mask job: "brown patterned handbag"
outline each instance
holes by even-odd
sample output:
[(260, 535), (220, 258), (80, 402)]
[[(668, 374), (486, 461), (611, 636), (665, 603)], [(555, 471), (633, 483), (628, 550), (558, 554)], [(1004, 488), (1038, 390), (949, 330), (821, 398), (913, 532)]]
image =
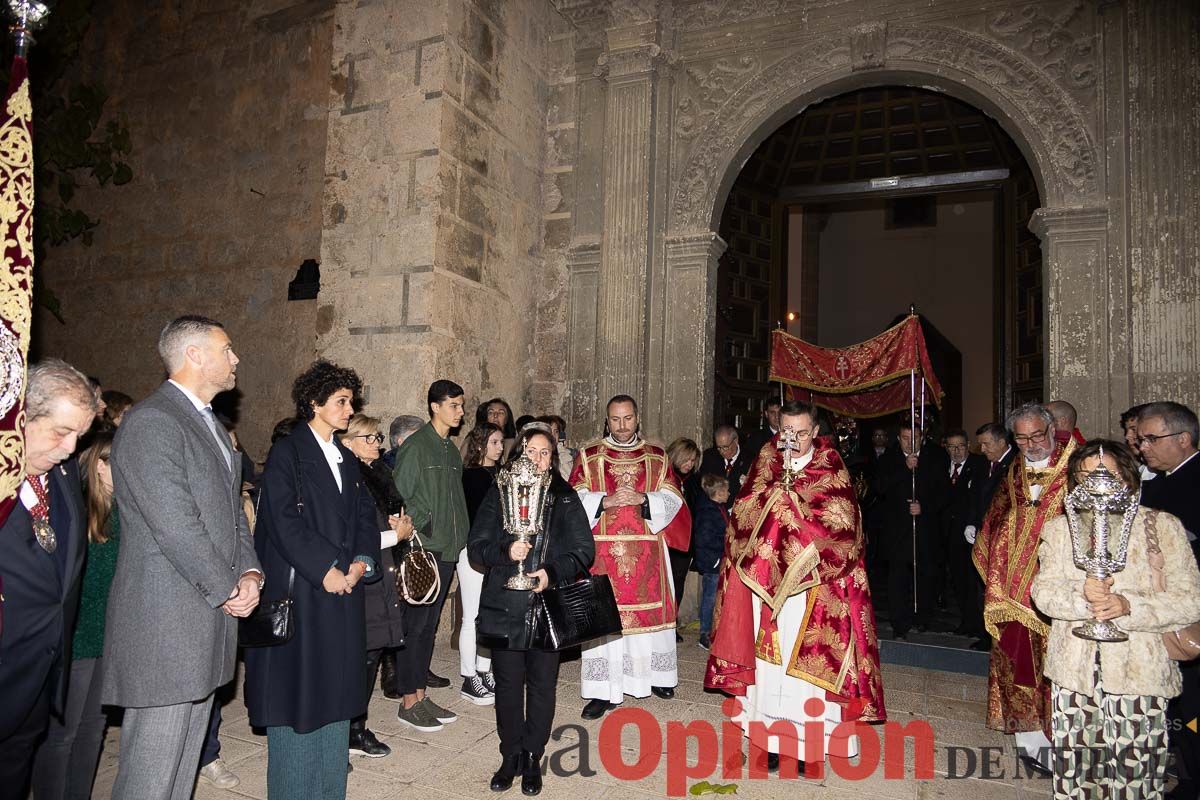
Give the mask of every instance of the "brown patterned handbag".
[(433, 603), (440, 591), (440, 576), (436, 557), (422, 545), (419, 535), (414, 529), (412, 536), (408, 541), (409, 547), (397, 564), (396, 577), (396, 588), (398, 593), (408, 603), (414, 605), (423, 605)]
[[(1169, 657), (1176, 661), (1191, 661), (1200, 656), (1200, 621), (1180, 629), (1163, 633), (1162, 637)], [(1153, 510), (1143, 516), (1148, 542), (1148, 561), (1152, 570), (1154, 590), (1161, 593), (1166, 589), (1163, 571), (1165, 560), (1159, 544), (1157, 528), (1158, 513)]]

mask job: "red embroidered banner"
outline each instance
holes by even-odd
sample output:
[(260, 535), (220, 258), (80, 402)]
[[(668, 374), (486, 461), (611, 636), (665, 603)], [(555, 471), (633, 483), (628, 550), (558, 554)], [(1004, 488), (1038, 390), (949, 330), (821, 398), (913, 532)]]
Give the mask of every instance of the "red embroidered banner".
[(17, 500), (20, 485), (24, 477), (24, 441), (26, 361), (30, 338), (33, 255), (32, 238), (33, 185), (32, 112), (25, 59), (16, 56), (13, 63), (5, 105), (0, 115), (0, 229), (3, 233), (3, 269), (0, 273), (0, 526), (5, 522)]
[[(792, 396), (847, 416), (861, 418), (882, 416), (910, 408), (910, 386), (915, 369), (915, 381), (925, 381), (925, 399), (940, 408), (943, 391), (932, 369), (918, 317), (912, 314), (902, 322), (867, 341), (842, 348), (823, 348), (794, 337), (781, 330), (773, 331), (772, 338), (770, 381), (779, 381), (792, 387)], [(915, 387), (919, 399), (922, 385), (916, 382)]]

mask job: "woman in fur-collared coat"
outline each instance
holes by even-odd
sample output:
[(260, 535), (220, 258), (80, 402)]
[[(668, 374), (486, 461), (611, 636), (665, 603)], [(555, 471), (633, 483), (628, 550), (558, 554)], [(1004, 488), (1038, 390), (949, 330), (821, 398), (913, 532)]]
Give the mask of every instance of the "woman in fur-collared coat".
[[(1032, 597), (1038, 609), (1052, 619), (1044, 672), (1052, 681), (1052, 730), (1055, 753), (1054, 796), (1058, 798), (1160, 798), (1163, 792), (1168, 751), (1167, 701), (1181, 692), (1180, 669), (1167, 653), (1162, 635), (1200, 620), (1200, 574), (1181, 523), (1170, 514), (1139, 507), (1133, 520), (1125, 569), (1102, 581), (1089, 577), (1074, 562), (1067, 516), (1056, 517), (1043, 528), (1039, 552), (1039, 572), (1032, 583)], [(1077, 450), (1067, 465), (1072, 489), (1101, 463), (1136, 495), (1141, 483), (1136, 459), (1123, 443), (1095, 439)], [(1129, 636), (1127, 641), (1102, 643), (1074, 636), (1072, 629), (1089, 619), (1113, 620)], [(1123, 518), (1115, 514), (1109, 518), (1110, 550), (1116, 551)], [(1081, 534), (1089, 538), (1093, 521), (1085, 512), (1079, 521)]]

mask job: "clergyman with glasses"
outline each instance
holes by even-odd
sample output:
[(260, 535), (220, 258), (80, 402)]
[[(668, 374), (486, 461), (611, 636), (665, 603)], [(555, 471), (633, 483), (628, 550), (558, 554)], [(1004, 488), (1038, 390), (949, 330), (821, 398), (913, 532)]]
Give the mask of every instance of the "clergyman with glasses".
[[(845, 716), (867, 722), (886, 719), (874, 614), (864, 563), (864, 540), (860, 509), (850, 475), (831, 440), (817, 437), (817, 419), (813, 407), (792, 401), (781, 406), (780, 430), (756, 456), (733, 510), (720, 572), (705, 686), (741, 698), (741, 712), (731, 719), (748, 736), (754, 721), (771, 728), (766, 752), (750, 752), (751, 768), (779, 770), (781, 777), (793, 777), (802, 769), (808, 731), (807, 722), (824, 722), (822, 752), (827, 752), (830, 735)], [(847, 756), (857, 756), (857, 737), (850, 737)]]
[[(1174, 515), (1183, 524), (1194, 555), (1200, 560), (1200, 476), (1200, 457), (1196, 457), (1199, 432), (1196, 412), (1177, 402), (1155, 402), (1141, 407), (1136, 420), (1136, 445), (1146, 466), (1158, 473), (1153, 480), (1142, 482), (1142, 505)], [(1182, 693), (1170, 701), (1168, 708), (1172, 745), (1178, 757), (1180, 780), (1173, 797), (1200, 797), (1200, 734), (1186, 726), (1200, 715), (1200, 660), (1181, 663)]]
[(1020, 453), (1000, 481), (973, 547), (973, 561), (984, 583), (984, 623), (992, 642), (988, 684), (987, 727), (1014, 735), (1019, 758), (1031, 771), (1050, 775), (1050, 687), (1043, 673), (1049, 627), (1033, 606), (1030, 587), (1037, 572), (1038, 545), (1043, 525), (1062, 513), (1068, 478), (1067, 463), (1079, 444), (1073, 436), (1059, 442), (1052, 413), (1040, 404), (1028, 403), (1010, 413), (1006, 424)]

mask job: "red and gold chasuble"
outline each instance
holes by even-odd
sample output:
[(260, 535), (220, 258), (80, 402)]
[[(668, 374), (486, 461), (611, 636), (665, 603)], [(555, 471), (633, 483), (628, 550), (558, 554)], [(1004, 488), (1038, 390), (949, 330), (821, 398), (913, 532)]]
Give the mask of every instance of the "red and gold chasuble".
[[(972, 550), (973, 561), (984, 583), (984, 623), (994, 642), (989, 669), (987, 727), (1007, 732), (1048, 730), (1050, 715), (1049, 681), (1042, 676), (1049, 624), (1033, 607), (1030, 588), (1038, 567), (1037, 553), (1041, 530), (1046, 521), (1062, 514), (1067, 487), (1067, 463), (1080, 441), (1072, 435), (1066, 442), (1057, 442), (1048, 467), (1038, 471), (1027, 469), (1023, 456), (1015, 458), (998, 487)], [(1032, 485), (1042, 485), (1037, 502), (1032, 499)]]
[[(828, 699), (843, 706), (843, 718), (877, 721), (886, 719), (874, 614), (863, 558), (864, 540), (859, 507), (851, 478), (836, 449), (823, 439), (816, 440), (812, 458), (789, 486), (783, 480), (783, 457), (775, 447), (764, 447), (752, 466), (733, 509), (718, 585), (712, 643), (704, 685), (741, 697), (755, 681), (755, 659), (787, 665), (786, 673), (826, 690)], [(804, 623), (791, 653), (781, 653), (777, 617), (788, 598), (807, 591)], [(762, 600), (760, 618), (754, 620), (751, 592)]]
[(682, 491), (664, 449), (642, 442), (630, 448), (615, 447), (604, 439), (585, 446), (580, 452), (570, 479), (573, 489), (610, 494), (625, 486), (641, 493), (663, 492), (675, 494), (681, 506), (666, 528), (657, 533), (652, 531), (639, 506), (622, 506), (603, 511), (593, 525), (596, 548), (596, 556), (591, 570), (593, 574), (607, 574), (612, 584), (621, 617), (623, 634), (645, 633), (675, 627), (676, 612), (663, 543), (686, 552), (690, 542), (691, 517), (682, 500)]

